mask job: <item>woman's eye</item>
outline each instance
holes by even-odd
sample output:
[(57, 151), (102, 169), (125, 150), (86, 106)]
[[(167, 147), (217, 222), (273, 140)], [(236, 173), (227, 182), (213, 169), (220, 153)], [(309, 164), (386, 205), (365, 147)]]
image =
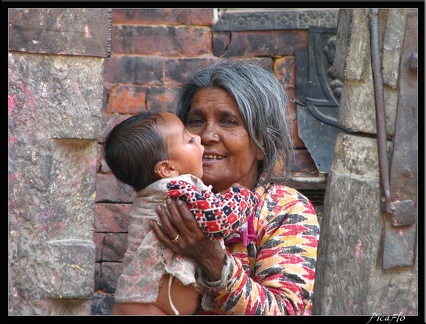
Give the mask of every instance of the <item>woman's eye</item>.
[(186, 124), (189, 125), (198, 125), (202, 124), (203, 120), (202, 122), (202, 119), (198, 118), (194, 118), (192, 119), (188, 119)]
[(238, 122), (234, 119), (230, 118), (227, 118), (221, 121), (223, 122), (221, 123), (231, 125), (236, 125), (237, 123)]

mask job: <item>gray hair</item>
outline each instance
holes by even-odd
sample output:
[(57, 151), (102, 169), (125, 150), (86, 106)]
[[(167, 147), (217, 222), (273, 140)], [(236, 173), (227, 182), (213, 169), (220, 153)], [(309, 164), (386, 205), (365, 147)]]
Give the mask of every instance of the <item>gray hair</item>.
[(233, 96), (238, 106), (249, 135), (263, 154), (264, 158), (258, 169), (259, 173), (265, 172), (269, 179), (275, 171), (282, 171), (284, 177), (289, 174), (288, 170), (292, 155), (290, 153), (293, 147), (292, 135), (288, 115), (288, 97), (277, 77), (274, 73), (263, 68), (253, 63), (228, 59), (221, 59), (206, 68), (199, 70), (184, 82), (177, 97), (177, 116), (186, 124), (188, 113), (191, 108), (192, 99), (198, 90), (208, 87), (215, 87), (223, 89)]

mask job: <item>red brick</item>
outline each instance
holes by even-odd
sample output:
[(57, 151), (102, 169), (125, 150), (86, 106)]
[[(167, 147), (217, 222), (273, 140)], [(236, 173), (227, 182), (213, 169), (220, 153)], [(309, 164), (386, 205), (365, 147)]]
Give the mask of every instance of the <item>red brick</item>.
[(188, 25), (208, 26), (212, 27), (213, 9), (194, 9), (190, 8), (186, 9), (167, 8), (165, 9), (115, 9), (112, 11), (113, 15), (113, 24), (118, 25)]
[[(131, 115), (103, 114), (102, 119), (102, 128), (99, 134), (99, 140), (102, 144), (104, 141), (104, 139), (113, 127), (121, 121), (127, 118)], [(106, 170), (109, 171), (109, 170), (110, 169)]]
[(105, 233), (94, 233), (93, 238), (95, 246), (95, 261), (99, 262), (100, 261), (102, 260), (102, 253), (104, 242)]
[[(200, 69), (208, 66), (212, 63), (218, 59), (214, 57), (205, 57), (197, 58), (187, 58), (167, 59), (165, 67), (165, 79), (168, 84), (174, 84), (179, 85), (194, 72)], [(245, 62), (251, 62), (272, 71), (272, 58), (251, 58), (249, 59), (244, 59)]]
[(171, 9), (113, 9), (112, 12), (113, 14), (112, 19), (113, 25), (120, 24), (124, 24), (129, 25), (133, 24), (156, 25), (162, 25), (166, 23), (166, 12)]
[(277, 58), (274, 62), (274, 70), (277, 74), (281, 76), (283, 82), (287, 88), (295, 88), (296, 79), (295, 58), (294, 56), (285, 56), (287, 57)]
[(110, 90), (115, 84), (112, 84), (105, 82), (103, 84), (103, 89), (102, 106), (102, 112), (103, 114), (106, 113), (108, 106), (108, 98)]
[(214, 32), (213, 37), (213, 54), (218, 57), (222, 57), (231, 41), (231, 32), (229, 31), (220, 31), (218, 32)]
[(198, 56), (212, 53), (212, 41), (210, 28), (204, 27), (185, 27), (181, 26), (177, 27), (155, 26), (125, 26), (113, 26), (112, 33), (112, 37), (113, 53), (139, 54), (161, 56)]
[(213, 18), (213, 9), (176, 9), (164, 9), (166, 13), (167, 21), (167, 25), (190, 25), (207, 26), (211, 27)]
[(108, 106), (107, 113), (114, 113), (116, 112), (122, 114), (135, 114), (146, 110), (146, 94), (147, 88), (146, 86), (126, 85), (119, 85), (114, 87), (110, 90), (108, 102)]
[(96, 198), (95, 202), (111, 202), (128, 203), (132, 203), (134, 199), (135, 195), (133, 188), (121, 182), (111, 173), (103, 174), (98, 172), (96, 179)]
[[(102, 172), (107, 173), (105, 172), (110, 172), (110, 170), (108, 166), (105, 161), (104, 156), (103, 146), (102, 144), (98, 144), (97, 147), (97, 172)], [(102, 140), (103, 142), (103, 139)]]
[(111, 315), (112, 308), (114, 304), (114, 294), (110, 293), (106, 293), (101, 291), (96, 291), (96, 289), (93, 295), (91, 307), (91, 315)]
[(101, 270), (100, 269), (101, 266), (99, 262), (95, 262), (95, 266), (94, 283), (94, 289), (95, 291), (99, 289), (100, 277)]
[(305, 149), (300, 149), (302, 150), (295, 150), (294, 153), (295, 161), (292, 169), (291, 172), (294, 176), (302, 176), (306, 177), (313, 176), (318, 176), (319, 172), (312, 158), (310, 153)]
[(170, 59), (166, 60), (165, 65), (165, 79), (167, 83), (172, 84), (180, 85), (184, 80), (197, 70), (208, 66), (216, 60), (212, 57), (204, 57), (200, 58), (198, 57), (196, 58), (182, 58)]
[(149, 87), (147, 92), (147, 96), (146, 105), (148, 110), (157, 112), (158, 111), (168, 111), (176, 114), (176, 109), (175, 98), (179, 88), (155, 87)]
[(297, 119), (296, 104), (295, 105), (296, 96), (296, 92), (294, 88), (287, 88), (285, 90), (288, 96), (288, 107), (290, 111), (290, 117), (293, 121)]
[(213, 37), (214, 46), (213, 53), (216, 56), (243, 56), (247, 57), (260, 56), (271, 56), (269, 57), (295, 55), (296, 50), (308, 47), (308, 30), (270, 30), (266, 31), (232, 31), (229, 37), (225, 36), (230, 32), (214, 32)]
[(96, 253), (95, 262), (103, 262), (107, 261), (116, 262), (122, 262), (123, 257), (125, 252), (127, 248), (127, 233), (94, 233), (94, 242), (96, 246)]
[(128, 227), (129, 221), (126, 215), (130, 208), (132, 204), (117, 204), (115, 203), (111, 204), (99, 203), (95, 203), (95, 224), (94, 228), (95, 232), (111, 232), (122, 233), (128, 231)]
[(102, 261), (122, 262), (127, 246), (127, 239), (128, 233), (106, 233), (105, 235), (103, 248), (102, 251)]
[(289, 98), (289, 105), (291, 120), (292, 126), (292, 130), (293, 144), (295, 148), (304, 148), (305, 146), (303, 142), (298, 133), (297, 112), (297, 107), (295, 102), (296, 98), (296, 92), (294, 88), (292, 89), (287, 89), (287, 91)]
[(298, 125), (297, 120), (293, 120), (295, 121), (292, 121), (292, 128), (293, 142), (294, 148), (300, 149), (301, 148), (305, 148), (305, 144), (304, 143), (298, 134)]
[(285, 178), (286, 176), (287, 169), (284, 167), (283, 169), (283, 165), (279, 162), (277, 162), (274, 167), (273, 173), (273, 177), (276, 178)]
[(111, 293), (115, 292), (118, 278), (119, 276), (122, 272), (122, 263), (112, 262), (105, 262), (101, 263), (101, 273), (99, 285), (99, 289), (103, 290), (104, 292)]
[(158, 57), (142, 56), (131, 56), (114, 54), (109, 58), (105, 59), (104, 66), (104, 82), (115, 83), (129, 83), (136, 84), (159, 85), (163, 85), (163, 59)]

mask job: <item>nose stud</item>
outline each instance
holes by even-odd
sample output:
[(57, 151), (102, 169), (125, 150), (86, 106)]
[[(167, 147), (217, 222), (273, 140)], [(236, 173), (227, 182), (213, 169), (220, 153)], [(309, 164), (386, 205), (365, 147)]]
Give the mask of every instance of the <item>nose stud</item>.
[(218, 138), (218, 134), (214, 134), (213, 136), (214, 138)]

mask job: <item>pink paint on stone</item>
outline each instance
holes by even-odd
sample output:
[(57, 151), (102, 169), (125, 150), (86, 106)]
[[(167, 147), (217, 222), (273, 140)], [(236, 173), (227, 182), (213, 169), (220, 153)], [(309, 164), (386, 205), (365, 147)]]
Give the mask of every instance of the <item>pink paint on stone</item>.
[(9, 143), (11, 144), (15, 144), (14, 143), (16, 139), (16, 136), (14, 135), (12, 135), (9, 139)]
[(17, 96), (11, 96), (10, 98), (9, 96), (8, 105), (8, 112), (10, 116), (13, 112), (14, 108), (15, 98)]
[(91, 38), (91, 36), (90, 31), (88, 26), (86, 24), (85, 29), (85, 33), (87, 38)]
[(358, 261), (362, 254), (362, 250), (361, 248), (362, 244), (360, 240), (358, 240), (358, 243), (356, 245), (355, 252), (356, 260)]

